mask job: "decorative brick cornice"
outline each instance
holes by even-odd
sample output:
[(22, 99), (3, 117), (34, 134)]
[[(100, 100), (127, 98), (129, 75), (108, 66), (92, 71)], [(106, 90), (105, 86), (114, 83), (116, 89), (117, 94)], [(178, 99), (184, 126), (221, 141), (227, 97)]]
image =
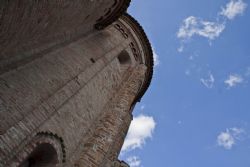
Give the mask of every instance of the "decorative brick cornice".
[(139, 40), (141, 44), (140, 44), (143, 50), (143, 54), (144, 58), (145, 62), (143, 62), (147, 67), (147, 73), (146, 71), (144, 82), (141, 87), (140, 91), (139, 91), (135, 100), (133, 104), (139, 101), (145, 93), (150, 85), (153, 75), (153, 69), (154, 65), (153, 56), (153, 51), (151, 45), (147, 36), (142, 27), (138, 22), (138, 21), (133, 18), (132, 16), (127, 13), (126, 13), (119, 19), (126, 22), (134, 32)]
[(95, 28), (99, 30), (103, 29), (111, 24), (117, 20), (125, 13), (130, 4), (131, 0), (114, 0), (114, 3), (110, 8), (106, 9), (108, 11), (103, 15), (105, 16), (102, 16), (98, 19), (96, 25), (95, 23)]
[(62, 137), (60, 137), (56, 134), (49, 132), (39, 132), (38, 134), (37, 132), (37, 137), (45, 137), (50, 138), (59, 142), (61, 146), (62, 157), (62, 161), (63, 163), (66, 162), (66, 154), (64, 142)]

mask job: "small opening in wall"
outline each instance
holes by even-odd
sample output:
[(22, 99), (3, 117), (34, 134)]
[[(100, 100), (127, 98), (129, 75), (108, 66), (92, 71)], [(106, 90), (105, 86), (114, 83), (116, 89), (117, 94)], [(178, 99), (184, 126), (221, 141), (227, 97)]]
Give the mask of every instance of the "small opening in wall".
[(45, 143), (43, 144), (41, 144), (35, 148), (35, 149), (29, 156), (19, 167), (53, 167), (57, 165), (59, 161), (58, 160), (57, 153), (53, 146), (49, 144)]
[(119, 63), (122, 65), (127, 65), (131, 64), (131, 59), (129, 55), (126, 51), (122, 51), (118, 56)]
[(92, 58), (90, 58), (90, 61), (93, 63), (95, 63), (95, 60)]

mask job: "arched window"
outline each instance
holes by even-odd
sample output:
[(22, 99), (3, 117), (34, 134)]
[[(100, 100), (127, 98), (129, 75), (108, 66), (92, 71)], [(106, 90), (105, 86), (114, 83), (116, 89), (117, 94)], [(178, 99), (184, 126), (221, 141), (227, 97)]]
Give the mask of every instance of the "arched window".
[(38, 145), (28, 157), (23, 161), (19, 167), (54, 167), (59, 163), (58, 156), (56, 151), (52, 145), (47, 143), (43, 143), (43, 144)]
[(131, 59), (128, 53), (126, 52), (128, 51), (122, 51), (118, 56), (119, 63), (122, 65), (130, 65), (131, 63)]

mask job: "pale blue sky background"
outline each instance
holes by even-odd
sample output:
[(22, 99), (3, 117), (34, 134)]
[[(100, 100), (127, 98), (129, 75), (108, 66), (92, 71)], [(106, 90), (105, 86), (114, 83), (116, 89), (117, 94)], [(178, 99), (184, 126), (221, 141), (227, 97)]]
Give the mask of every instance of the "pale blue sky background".
[[(250, 43), (250, 0), (206, 0), (133, 0), (128, 12), (135, 17), (144, 28), (158, 57), (159, 63), (155, 68), (153, 80), (150, 88), (136, 108), (134, 113), (135, 119), (127, 140), (127, 147), (123, 149), (120, 157), (130, 163), (132, 167), (250, 167)], [(141, 134), (131, 132), (142, 124), (145, 128), (137, 129)], [(182, 34), (177, 35), (182, 27)]]

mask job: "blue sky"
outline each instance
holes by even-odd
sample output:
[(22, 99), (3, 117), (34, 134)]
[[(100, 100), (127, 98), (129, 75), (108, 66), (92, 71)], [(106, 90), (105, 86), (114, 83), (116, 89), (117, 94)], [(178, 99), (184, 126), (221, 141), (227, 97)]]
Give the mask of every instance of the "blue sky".
[(195, 0), (182, 1), (178, 0), (134, 0), (131, 4), (129, 11), (143, 26), (152, 44), (157, 58), (153, 80), (150, 88), (141, 102), (137, 104), (134, 113), (134, 118), (121, 153), (120, 158), (130, 163), (131, 167), (239, 167), (250, 167), (250, 161), (250, 46), (250, 0), (211, 0), (207, 1)]

